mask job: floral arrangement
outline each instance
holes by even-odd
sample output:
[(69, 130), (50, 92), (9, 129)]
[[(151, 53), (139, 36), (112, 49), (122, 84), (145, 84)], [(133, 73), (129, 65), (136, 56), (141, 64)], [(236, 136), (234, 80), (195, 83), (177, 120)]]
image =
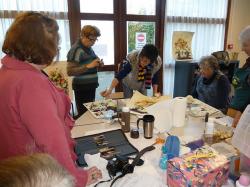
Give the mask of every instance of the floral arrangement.
[(68, 81), (63, 74), (63, 73), (56, 68), (56, 69), (49, 72), (49, 79), (58, 87), (64, 90), (67, 95), (68, 93)]
[(192, 59), (191, 53), (191, 49), (190, 46), (189, 46), (187, 41), (182, 38), (179, 38), (174, 44), (177, 56), (177, 59)]

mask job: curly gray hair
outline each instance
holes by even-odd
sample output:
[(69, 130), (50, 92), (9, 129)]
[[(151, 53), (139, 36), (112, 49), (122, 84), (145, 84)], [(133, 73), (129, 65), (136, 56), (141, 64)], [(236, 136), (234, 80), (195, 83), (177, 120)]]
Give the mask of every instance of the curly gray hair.
[(199, 64), (200, 68), (209, 68), (213, 70), (214, 71), (215, 71), (219, 70), (219, 66), (218, 61), (214, 56), (210, 55), (208, 56), (204, 56), (200, 59), (200, 63)]
[(242, 45), (242, 43), (250, 41), (250, 25), (246, 27), (240, 32), (239, 39), (241, 43)]
[(27, 187), (44, 187), (42, 186), (51, 187), (75, 187), (75, 182), (73, 176), (70, 175), (67, 170), (62, 167), (54, 158), (47, 154), (39, 153), (30, 155), (24, 156), (11, 157), (5, 160), (0, 161), (0, 186), (11, 187), (20, 187), (18, 186)]

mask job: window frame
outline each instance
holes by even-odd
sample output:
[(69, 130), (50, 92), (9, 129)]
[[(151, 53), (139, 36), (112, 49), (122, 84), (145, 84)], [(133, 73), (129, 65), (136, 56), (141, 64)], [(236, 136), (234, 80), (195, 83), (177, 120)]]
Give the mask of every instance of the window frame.
[[(53, 12), (41, 11), (39, 12), (48, 14), (56, 19), (65, 20), (69, 20), (70, 38), (71, 45), (76, 41), (80, 34), (81, 26), (81, 20), (103, 20), (114, 21), (114, 65), (107, 65), (103, 67), (102, 71), (113, 71), (118, 69), (118, 65), (126, 55), (127, 51), (127, 29), (126, 25), (127, 21), (141, 21), (145, 22), (149, 21), (151, 22), (155, 22), (155, 45), (158, 47), (160, 55), (163, 59), (164, 30), (165, 20), (165, 14), (166, 0), (156, 0), (156, 10), (155, 15), (138, 15), (126, 14), (126, 0), (113, 0), (113, 5), (114, 9), (113, 14), (99, 13), (80, 13), (80, 0), (67, 0), (68, 4), (68, 13), (67, 11), (68, 18), (65, 18), (65, 12), (58, 12), (55, 15)], [(225, 26), (224, 45), (224, 50), (226, 49), (230, 14), (231, 6), (232, 2), (229, 0), (228, 1), (227, 13)], [(14, 10), (1, 10), (0, 19), (15, 18), (18, 12)], [(161, 67), (160, 72), (160, 79), (159, 90), (162, 91), (163, 87), (163, 70)], [(124, 38), (124, 40), (119, 40), (116, 38)], [(4, 12), (8, 12), (7, 14)]]
[[(183, 17), (177, 16), (166, 16), (166, 20), (168, 24), (168, 22), (175, 23), (193, 23), (193, 20), (195, 20), (194, 22), (197, 24), (206, 24), (208, 21), (208, 19), (216, 24), (223, 24), (225, 21), (225, 25), (224, 42), (224, 50), (228, 49), (227, 48), (227, 42), (228, 32), (230, 17), (230, 13), (232, 2), (232, 0), (227, 0), (228, 2), (227, 6), (227, 10), (226, 19), (220, 18), (215, 18), (199, 17), (195, 17), (181, 16)], [(183, 18), (185, 18), (185, 22), (183, 22)], [(174, 22), (169, 20), (175, 20)], [(192, 22), (189, 21), (192, 20)]]
[[(113, 0), (113, 5), (114, 9), (113, 14), (101, 13), (80, 13), (80, 0), (68, 0), (68, 5), (69, 9), (68, 12), (70, 28), (71, 44), (76, 41), (79, 36), (81, 28), (80, 21), (83, 20), (105, 20), (114, 22), (114, 65), (107, 65), (103, 67), (101, 71), (115, 71), (118, 69), (118, 65), (127, 54), (127, 24), (126, 26), (127, 21), (133, 21), (154, 22), (155, 24), (155, 45), (158, 47), (161, 58), (163, 55), (163, 40), (160, 39), (164, 37), (164, 28), (165, 8), (166, 0), (156, 0), (156, 10), (155, 15), (138, 15), (126, 14), (126, 0)], [(160, 72), (160, 77), (161, 77), (159, 86), (159, 90), (162, 91), (162, 74), (163, 70), (161, 67)], [(118, 38), (125, 38), (122, 40), (118, 40)], [(117, 89), (120, 90), (120, 88)]]

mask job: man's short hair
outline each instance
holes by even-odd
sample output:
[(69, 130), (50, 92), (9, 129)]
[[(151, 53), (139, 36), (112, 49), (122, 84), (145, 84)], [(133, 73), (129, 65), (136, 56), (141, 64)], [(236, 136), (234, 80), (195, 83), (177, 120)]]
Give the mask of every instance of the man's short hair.
[(140, 53), (140, 57), (145, 57), (149, 59), (150, 59), (151, 63), (152, 63), (156, 62), (158, 55), (159, 55), (158, 50), (153, 44), (145, 44)]

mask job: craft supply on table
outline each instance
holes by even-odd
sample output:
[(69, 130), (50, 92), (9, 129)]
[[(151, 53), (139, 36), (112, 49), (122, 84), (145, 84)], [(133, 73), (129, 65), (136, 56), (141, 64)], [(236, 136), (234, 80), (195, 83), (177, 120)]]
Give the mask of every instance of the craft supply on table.
[(135, 139), (139, 138), (139, 132), (137, 128), (132, 128), (130, 133), (130, 137)]
[(204, 146), (190, 153), (182, 155), (182, 156), (174, 158), (168, 161), (167, 171), (167, 185), (172, 187), (189, 186), (214, 186), (219, 187), (227, 181), (229, 172), (229, 162), (225, 156), (219, 154), (212, 148), (208, 146)]
[(94, 117), (100, 119), (105, 117), (104, 115), (108, 110), (112, 110), (114, 111), (114, 115), (116, 114), (117, 106), (116, 102), (114, 100), (110, 99), (106, 99), (106, 100), (95, 101), (95, 102), (84, 103), (84, 105), (90, 112)]
[(130, 132), (130, 111), (129, 107), (122, 107), (121, 120), (121, 127), (123, 132)]
[(176, 97), (175, 99), (174, 97), (173, 113), (173, 127), (183, 127), (185, 124), (185, 119), (187, 104), (187, 99), (184, 97)]

